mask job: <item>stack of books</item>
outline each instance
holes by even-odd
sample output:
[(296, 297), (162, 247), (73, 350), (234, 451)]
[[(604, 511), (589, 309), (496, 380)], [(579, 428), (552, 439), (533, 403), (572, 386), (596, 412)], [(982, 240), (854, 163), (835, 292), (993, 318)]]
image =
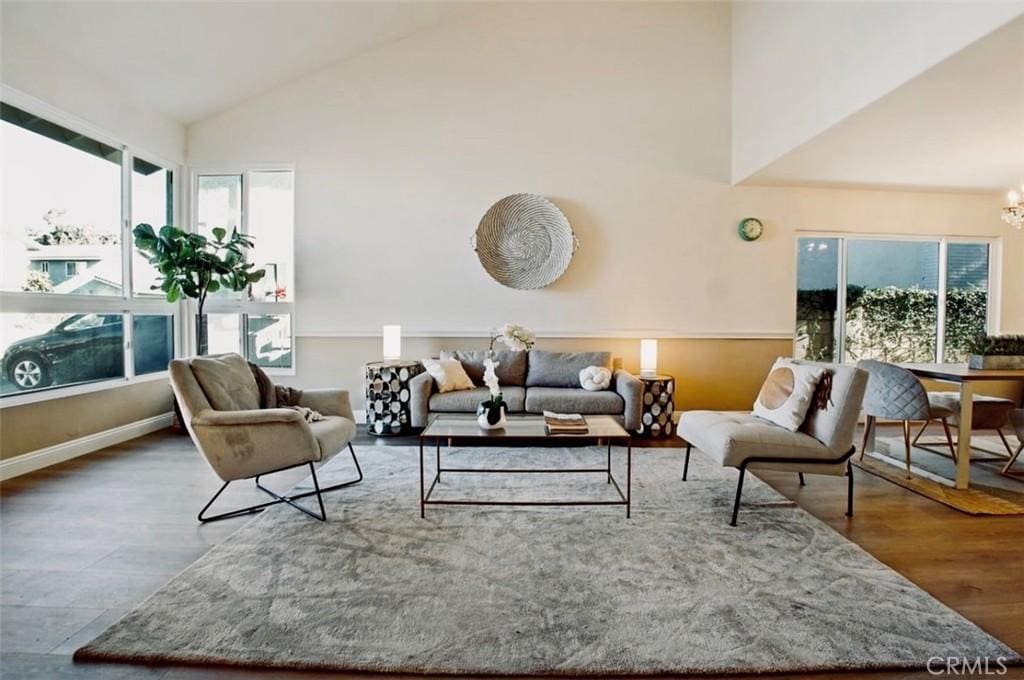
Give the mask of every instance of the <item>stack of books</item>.
[(562, 434), (587, 434), (588, 428), (586, 421), (582, 415), (578, 414), (565, 414), (545, 411), (544, 416), (547, 433), (551, 435)]

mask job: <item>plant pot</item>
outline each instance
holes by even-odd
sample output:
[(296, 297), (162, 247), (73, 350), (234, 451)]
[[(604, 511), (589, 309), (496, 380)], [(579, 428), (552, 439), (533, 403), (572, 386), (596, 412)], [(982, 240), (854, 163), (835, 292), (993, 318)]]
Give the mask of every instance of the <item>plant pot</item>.
[(208, 318), (206, 314), (197, 314), (195, 327), (196, 337), (196, 347), (198, 355), (206, 355), (208, 352)]
[(495, 430), (504, 428), (507, 423), (506, 405), (504, 403), (499, 406), (486, 406), (482, 403), (478, 408), (478, 424), (481, 429), (490, 430)]
[(999, 370), (1014, 369), (1024, 369), (1024, 355), (983, 355), (971, 354), (968, 363), (969, 368), (976, 369), (995, 369)]

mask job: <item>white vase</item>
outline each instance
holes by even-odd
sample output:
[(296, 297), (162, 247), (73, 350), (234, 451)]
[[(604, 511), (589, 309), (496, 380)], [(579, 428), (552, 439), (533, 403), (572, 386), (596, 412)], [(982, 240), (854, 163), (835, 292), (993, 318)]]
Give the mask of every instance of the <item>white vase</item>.
[(499, 415), (495, 422), (491, 422), (493, 419), (493, 407), (484, 410), (478, 416), (478, 424), (481, 429), (490, 430), (495, 430), (504, 428), (507, 423), (506, 407), (503, 403), (500, 407)]

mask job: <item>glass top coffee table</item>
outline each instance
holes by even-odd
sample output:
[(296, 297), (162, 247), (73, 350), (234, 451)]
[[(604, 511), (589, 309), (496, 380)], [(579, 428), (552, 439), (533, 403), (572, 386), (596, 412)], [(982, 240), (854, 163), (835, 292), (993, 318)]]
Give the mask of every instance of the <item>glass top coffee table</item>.
[[(425, 506), (430, 505), (554, 506), (578, 506), (623, 505), (626, 509), (626, 517), (630, 518), (631, 466), (631, 441), (629, 433), (611, 416), (593, 415), (584, 416), (588, 426), (587, 434), (548, 434), (542, 416), (509, 416), (507, 426), (497, 430), (486, 430), (479, 427), (475, 416), (458, 414), (440, 414), (435, 416), (419, 436), (420, 492), (421, 517), (425, 517)], [(617, 498), (610, 500), (477, 500), (471, 499), (447, 500), (432, 498), (436, 486), (441, 480), (441, 474), (506, 474), (542, 473), (547, 474), (603, 474), (617, 494)], [(569, 467), (527, 468), (442, 467), (442, 443), (449, 447), (460, 444), (485, 445), (500, 447), (531, 446), (535, 447), (594, 444), (607, 446), (607, 463), (605, 467), (573, 468)], [(612, 444), (626, 448), (626, 477), (623, 489), (612, 472)], [(433, 477), (428, 487), (425, 466), (424, 446), (435, 446), (436, 463)]]

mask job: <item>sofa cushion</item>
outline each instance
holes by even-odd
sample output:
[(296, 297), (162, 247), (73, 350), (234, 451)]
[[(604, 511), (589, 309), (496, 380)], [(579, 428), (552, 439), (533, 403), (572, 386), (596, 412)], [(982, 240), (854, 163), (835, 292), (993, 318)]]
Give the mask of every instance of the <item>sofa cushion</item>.
[[(475, 413), (479, 404), (491, 398), (489, 391), (486, 387), (478, 387), (474, 389), (443, 393), (436, 393), (430, 396), (428, 409), (432, 412), (465, 413)], [(526, 388), (514, 386), (502, 387), (502, 393), (509, 413), (523, 412)]]
[(579, 388), (530, 387), (526, 389), (525, 409), (530, 413), (542, 413), (546, 411), (565, 413), (620, 415), (624, 412), (624, 400), (614, 391), (589, 391)]
[(529, 353), (526, 387), (553, 387), (576, 388), (580, 386), (580, 371), (590, 366), (599, 366), (611, 369), (611, 352), (582, 352), (574, 353), (552, 352), (532, 349)]
[[(500, 351), (495, 353), (495, 361), (499, 363), (495, 371), (501, 386), (523, 386), (526, 378), (527, 364), (527, 352)], [(441, 359), (455, 359), (459, 361), (474, 384), (478, 386), (483, 385), (484, 361), (487, 357), (487, 352), (483, 350), (456, 350), (454, 351), (443, 351), (439, 354)]]
[(678, 435), (723, 466), (738, 467), (747, 459), (753, 457), (783, 457), (804, 460), (832, 460), (838, 457), (826, 445), (804, 432), (793, 432), (752, 414), (742, 412), (686, 411), (680, 418), (677, 429)]
[(325, 416), (322, 420), (311, 422), (309, 425), (319, 446), (321, 456), (319, 460), (323, 460), (332, 456), (340, 451), (356, 436), (356, 424), (347, 418), (339, 416)]
[[(972, 401), (972, 430), (1000, 429), (1008, 423), (1010, 412), (1016, 408), (1015, 403), (1009, 399), (985, 395), (975, 394)], [(949, 411), (950, 423), (959, 428), (959, 416), (961, 404), (959, 392), (935, 392), (928, 395), (929, 401), (932, 405)]]
[(225, 355), (203, 356), (192, 358), (190, 365), (196, 379), (214, 410), (225, 411), (251, 410), (260, 408), (259, 388), (246, 360), (238, 354), (223, 354)]

